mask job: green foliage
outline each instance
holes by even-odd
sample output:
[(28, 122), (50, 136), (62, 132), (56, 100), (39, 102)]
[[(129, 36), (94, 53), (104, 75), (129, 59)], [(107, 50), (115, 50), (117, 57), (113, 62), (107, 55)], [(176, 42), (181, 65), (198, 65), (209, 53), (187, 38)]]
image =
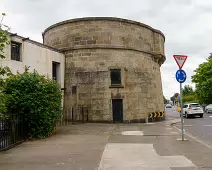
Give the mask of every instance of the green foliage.
[(164, 95), (163, 98), (164, 103), (165, 105), (168, 101), (165, 97)]
[(8, 113), (15, 113), (23, 115), (27, 124), (28, 128), (29, 138), (45, 138), (49, 136), (53, 133), (56, 124), (60, 118), (61, 114), (61, 102), (62, 98), (60, 86), (53, 80), (48, 79), (43, 76), (41, 76), (34, 71), (34, 73), (29, 73), (27, 67), (23, 74), (12, 75), (6, 79), (4, 92), (7, 97), (6, 105)]
[[(9, 27), (3, 24), (3, 18), (7, 15), (4, 13), (2, 13), (2, 18), (0, 22), (0, 59), (1, 59), (5, 58), (4, 53), (4, 49), (8, 44), (9, 46), (9, 41), (8, 36), (9, 32), (7, 31), (9, 31)], [(11, 73), (10, 69), (8, 68), (10, 67), (0, 67), (0, 113), (5, 113), (7, 110), (5, 104), (5, 103), (7, 96), (5, 96), (2, 92), (4, 88), (4, 81), (3, 76), (9, 76)], [(2, 115), (1, 118), (3, 118)]]
[(183, 103), (186, 103), (197, 102), (196, 99), (196, 97), (195, 92), (191, 86), (187, 85), (186, 84), (182, 90), (183, 98)]
[(173, 103), (177, 101), (178, 99), (178, 93), (175, 93), (170, 99)]
[(188, 96), (183, 96), (183, 103), (186, 102), (184, 103), (188, 102), (191, 102), (195, 100), (195, 96), (193, 95), (186, 95)]
[(192, 87), (188, 85), (185, 85), (183, 89), (182, 88), (182, 92), (183, 96), (186, 96), (194, 94), (194, 91)]
[(4, 53), (4, 47), (5, 49), (6, 45), (9, 45), (9, 41), (8, 36), (9, 32), (7, 31), (9, 31), (9, 27), (8, 26), (3, 24), (3, 20), (6, 15), (5, 13), (2, 13), (2, 18), (0, 22), (0, 58), (5, 58)]
[(212, 103), (212, 55), (210, 55), (210, 56), (207, 60), (207, 62), (202, 63), (195, 71), (196, 74), (193, 76), (192, 77), (192, 82), (196, 83), (196, 92), (199, 102), (202, 103), (208, 104)]
[(175, 101), (175, 100), (174, 96), (173, 96), (169, 99), (173, 102)]
[(179, 93), (175, 93), (174, 96), (176, 98), (177, 98)]
[(0, 113), (0, 119), (8, 119), (8, 116), (4, 114)]

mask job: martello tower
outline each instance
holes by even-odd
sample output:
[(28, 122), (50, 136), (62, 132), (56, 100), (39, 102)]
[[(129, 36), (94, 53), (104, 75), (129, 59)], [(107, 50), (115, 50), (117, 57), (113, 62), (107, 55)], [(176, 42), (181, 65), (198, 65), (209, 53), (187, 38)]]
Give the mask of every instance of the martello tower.
[(163, 97), (161, 80), (160, 67), (165, 61), (164, 48), (165, 37), (161, 32), (141, 23), (129, 20), (117, 18), (98, 17), (96, 18), (83, 18), (68, 20), (52, 25), (45, 30), (43, 35), (44, 39), (44, 44), (55, 48), (64, 52), (66, 57), (65, 62), (65, 80), (64, 103), (64, 108), (66, 112), (71, 114), (72, 108), (77, 105), (89, 106), (89, 121), (109, 121), (107, 122), (125, 121), (129, 122), (134, 121), (143, 121), (149, 112), (160, 112), (164, 111)]

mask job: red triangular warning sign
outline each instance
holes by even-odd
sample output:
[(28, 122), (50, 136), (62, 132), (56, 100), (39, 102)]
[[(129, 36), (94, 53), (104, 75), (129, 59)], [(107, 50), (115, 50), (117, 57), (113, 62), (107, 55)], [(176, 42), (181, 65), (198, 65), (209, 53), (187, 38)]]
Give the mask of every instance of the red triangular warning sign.
[(183, 69), (182, 68), (187, 58), (187, 56), (179, 55), (174, 55), (174, 58), (179, 67), (179, 69)]

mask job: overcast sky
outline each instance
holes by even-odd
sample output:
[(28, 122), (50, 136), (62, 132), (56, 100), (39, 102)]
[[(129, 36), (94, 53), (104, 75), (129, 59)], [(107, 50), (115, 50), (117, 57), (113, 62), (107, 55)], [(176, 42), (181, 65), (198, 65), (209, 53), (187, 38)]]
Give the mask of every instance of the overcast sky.
[(186, 82), (184, 85), (188, 84), (194, 86), (191, 82), (191, 77), (194, 73), (193, 70), (207, 58), (212, 51), (212, 0), (103, 0), (51, 0), (0, 0), (0, 13), (5, 12), (7, 16), (4, 21), (4, 23), (11, 27), (11, 32), (17, 33), (21, 35), (37, 41), (42, 42), (42, 38), (41, 33), (49, 26), (60, 21), (80, 17), (103, 16), (117, 17), (135, 20), (149, 25), (162, 31), (166, 37), (165, 50), (166, 48), (166, 61), (161, 68), (163, 88), (164, 95), (169, 99), (175, 92), (179, 92), (179, 85), (175, 79), (175, 74), (178, 68), (173, 57), (174, 54), (181, 54), (188, 55), (188, 59), (184, 67), (188, 77)]

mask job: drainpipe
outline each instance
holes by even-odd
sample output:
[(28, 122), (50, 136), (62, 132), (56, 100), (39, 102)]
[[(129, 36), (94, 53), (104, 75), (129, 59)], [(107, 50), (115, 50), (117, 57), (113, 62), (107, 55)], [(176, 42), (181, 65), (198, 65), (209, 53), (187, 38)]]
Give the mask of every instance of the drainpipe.
[(43, 45), (44, 43), (44, 33), (42, 33)]

